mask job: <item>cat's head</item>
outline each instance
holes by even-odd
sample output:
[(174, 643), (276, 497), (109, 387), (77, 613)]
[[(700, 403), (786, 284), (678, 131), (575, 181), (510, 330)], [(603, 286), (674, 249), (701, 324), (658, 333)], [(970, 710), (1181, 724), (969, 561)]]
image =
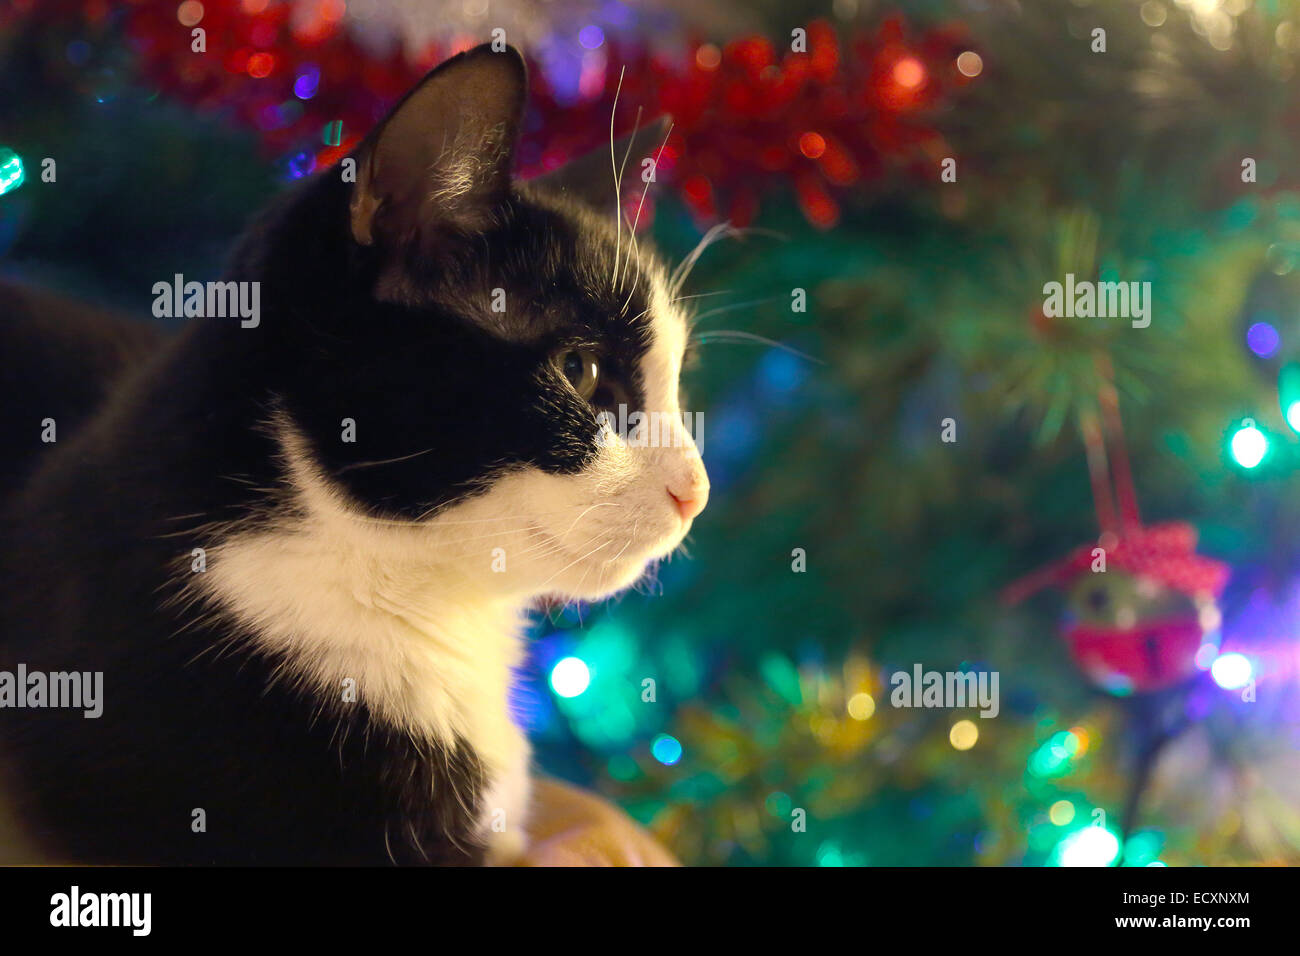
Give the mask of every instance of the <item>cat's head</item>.
[[(600, 164), (584, 159), (541, 180), (515, 182), (510, 172), (526, 99), (526, 69), (517, 51), (483, 46), (447, 61), (423, 79), (355, 151), (355, 182), (343, 166), (325, 172), (309, 198), (289, 206), (260, 243), (268, 317), (288, 312), (293, 361), (279, 374), (277, 428), (308, 507), (366, 547), (393, 549), (409, 562), (429, 561), (487, 590), (596, 599), (628, 586), (653, 562), (677, 548), (708, 497), (709, 483), (680, 402), (679, 381), (689, 330), (660, 259), (616, 217), (614, 174), (608, 151)], [(642, 133), (642, 151), (627, 167), (641, 186), (639, 156), (660, 146)], [(641, 412), (640, 427), (620, 433), (619, 423)]]

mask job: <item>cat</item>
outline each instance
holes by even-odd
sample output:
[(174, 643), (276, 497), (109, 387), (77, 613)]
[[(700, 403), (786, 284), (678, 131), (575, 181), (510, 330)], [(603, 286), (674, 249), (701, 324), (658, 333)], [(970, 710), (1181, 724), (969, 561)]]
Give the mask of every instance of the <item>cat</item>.
[[(23, 413), (21, 447), (7, 447), (13, 466), (31, 472), (4, 511), (0, 559), (0, 670), (103, 672), (102, 716), (90, 720), (75, 708), (0, 709), (0, 773), (24, 837), (60, 859), (85, 863), (344, 864), (488, 864), (512, 861), (527, 844), (530, 748), (509, 714), (508, 693), (527, 611), (542, 597), (595, 602), (628, 587), (679, 546), (708, 498), (709, 482), (694, 441), (676, 421), (688, 326), (660, 258), (612, 213), (615, 145), (536, 180), (514, 181), (511, 169), (528, 89), (521, 55), (483, 45), (452, 58), (431, 71), (353, 151), (355, 178), (327, 169), (275, 200), (236, 243), (223, 279), (260, 283), (260, 321), (247, 328), (236, 318), (195, 318), (118, 378), (85, 423), (40, 443), (41, 412), (28, 394), (8, 406)], [(622, 405), (662, 413), (673, 440), (638, 442), (609, 428), (607, 413)]]

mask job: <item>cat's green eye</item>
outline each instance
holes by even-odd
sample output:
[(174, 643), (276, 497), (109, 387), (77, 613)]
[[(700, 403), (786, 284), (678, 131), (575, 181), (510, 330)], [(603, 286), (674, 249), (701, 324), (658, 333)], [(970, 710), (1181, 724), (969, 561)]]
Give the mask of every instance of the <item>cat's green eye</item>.
[(583, 400), (590, 400), (598, 387), (600, 379), (600, 366), (597, 356), (592, 351), (581, 349), (568, 349), (557, 352), (556, 361), (560, 372)]

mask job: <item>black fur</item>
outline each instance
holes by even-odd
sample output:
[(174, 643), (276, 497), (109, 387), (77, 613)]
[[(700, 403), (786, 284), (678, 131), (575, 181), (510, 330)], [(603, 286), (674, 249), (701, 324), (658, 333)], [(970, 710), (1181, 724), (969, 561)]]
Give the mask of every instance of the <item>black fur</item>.
[(0, 364), (0, 393), (6, 401), (0, 424), (0, 447), (12, 452), (0, 466), (0, 500), (18, 490), (40, 458), (32, 436), (39, 436), (42, 419), (54, 419), (57, 432), (70, 436), (95, 412), (124, 372), (138, 365), (161, 345), (162, 333), (142, 322), (46, 292), (0, 282), (0, 320), (3, 324), (3, 360)]
[[(640, 398), (635, 369), (647, 342), (645, 282), (632, 297), (611, 287), (613, 234), (561, 195), (524, 184), (485, 198), (481, 215), (429, 227), (437, 236), (387, 235), (368, 245), (354, 240), (355, 190), (333, 169), (276, 202), (238, 244), (225, 278), (261, 282), (261, 325), (242, 329), (238, 319), (198, 318), (114, 388), (122, 360), (50, 372), (36, 364), (6, 378), (6, 449), (14, 474), (35, 474), (6, 505), (0, 538), (0, 669), (103, 671), (104, 716), (86, 720), (78, 710), (0, 710), (0, 777), (31, 837), (62, 861), (136, 863), (479, 863), (484, 853), (468, 836), (483, 771), (468, 745), (451, 753), (373, 722), (362, 701), (344, 714), (271, 678), (277, 661), (228, 642), (232, 624), (203, 608), (172, 601), (194, 547), (212, 545), (210, 524), (270, 515), (285, 507), (285, 476), (267, 420), (282, 411), (305, 436), (313, 455), (362, 506), (375, 514), (412, 519), (472, 493), (495, 474), (524, 463), (559, 473), (581, 468), (594, 452), (595, 414), (561, 379), (552, 357), (562, 347), (596, 347), (632, 404)], [(482, 48), (432, 73), (470, 96)], [(62, 406), (30, 385), (52, 375), (84, 377), (87, 388)], [(8, 338), (40, 308), (23, 298), (0, 332)], [(41, 445), (39, 420), (65, 414), (57, 445)], [(39, 363), (67, 363), (74, 350), (62, 345), (42, 352)], [(356, 420), (356, 443), (340, 441), (343, 418)], [(492, 289), (505, 289), (507, 312), (491, 311)], [(394, 222), (388, 198), (380, 200), (377, 227)], [(369, 163), (383, 127), (356, 154)], [(206, 812), (206, 833), (190, 829), (194, 810)], [(413, 455), (383, 467), (348, 467)]]

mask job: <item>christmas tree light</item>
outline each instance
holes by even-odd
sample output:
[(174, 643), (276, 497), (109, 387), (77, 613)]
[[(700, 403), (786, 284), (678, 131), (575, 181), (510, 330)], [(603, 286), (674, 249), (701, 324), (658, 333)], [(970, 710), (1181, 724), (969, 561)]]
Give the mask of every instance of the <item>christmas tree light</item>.
[(1266, 435), (1256, 425), (1252, 419), (1245, 419), (1232, 435), (1230, 442), (1230, 449), (1234, 461), (1244, 469), (1250, 470), (1258, 467), (1268, 454), (1270, 444)]

